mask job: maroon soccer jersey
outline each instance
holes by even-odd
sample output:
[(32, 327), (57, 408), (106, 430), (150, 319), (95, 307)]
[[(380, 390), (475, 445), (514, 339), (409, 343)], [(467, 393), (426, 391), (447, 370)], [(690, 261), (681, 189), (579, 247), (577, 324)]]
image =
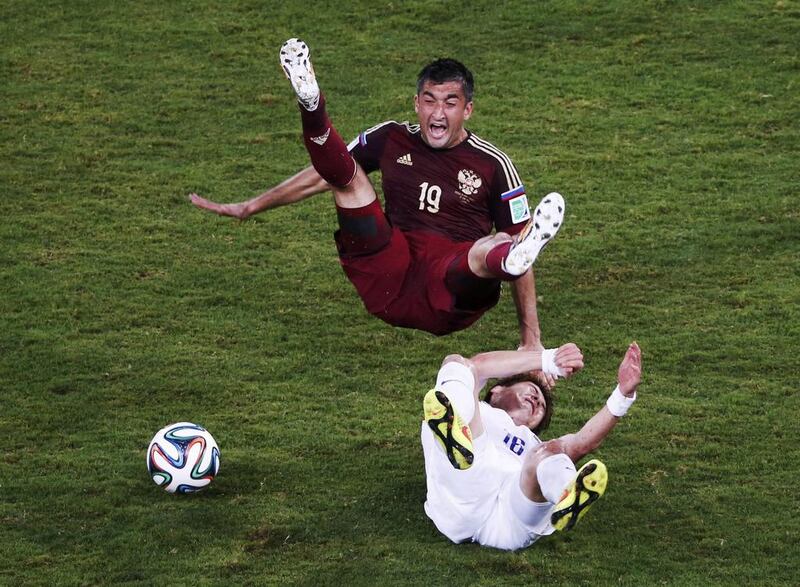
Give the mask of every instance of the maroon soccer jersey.
[(470, 132), (466, 140), (451, 149), (432, 149), (420, 137), (419, 125), (389, 121), (363, 132), (349, 146), (352, 155), (367, 173), (381, 169), (385, 213), (392, 225), (405, 232), (432, 232), (457, 242), (471, 242), (489, 234), (495, 229), (515, 234), (531, 216), (525, 191), (514, 164), (502, 151)]

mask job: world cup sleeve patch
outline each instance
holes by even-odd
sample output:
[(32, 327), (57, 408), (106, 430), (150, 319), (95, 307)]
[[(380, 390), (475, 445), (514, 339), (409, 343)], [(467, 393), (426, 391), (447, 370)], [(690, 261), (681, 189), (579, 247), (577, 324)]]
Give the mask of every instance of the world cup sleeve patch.
[(515, 224), (525, 221), (531, 218), (527, 197), (525, 194), (523, 194), (508, 200), (508, 202), (512, 223)]

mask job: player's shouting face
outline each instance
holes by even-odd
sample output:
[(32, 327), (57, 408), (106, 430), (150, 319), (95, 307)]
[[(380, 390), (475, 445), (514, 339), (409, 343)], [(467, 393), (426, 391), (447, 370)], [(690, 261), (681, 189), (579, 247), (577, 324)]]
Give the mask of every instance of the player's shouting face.
[(467, 102), (461, 81), (452, 81), (436, 84), (427, 80), (423, 85), (421, 90), (415, 97), (415, 109), (421, 129), (421, 135), (423, 139), (429, 146), (439, 149), (452, 148), (464, 140), (467, 134), (463, 124), (471, 116), (473, 105), (471, 101)]

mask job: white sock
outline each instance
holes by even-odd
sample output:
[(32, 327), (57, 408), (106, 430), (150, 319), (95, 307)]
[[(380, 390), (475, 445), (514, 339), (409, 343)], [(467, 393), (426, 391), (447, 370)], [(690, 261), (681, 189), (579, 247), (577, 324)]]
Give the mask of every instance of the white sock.
[(564, 490), (573, 479), (577, 472), (574, 464), (565, 454), (561, 453), (546, 458), (537, 465), (537, 478), (541, 492), (550, 503), (557, 504), (560, 500)]
[(449, 362), (442, 366), (438, 374), (435, 388), (444, 392), (465, 424), (469, 424), (474, 415), (476, 402), (473, 391), (474, 385), (474, 376), (470, 368), (463, 364), (456, 362)]
[(455, 385), (447, 386), (445, 393), (456, 411), (467, 426), (474, 416), (475, 408), (475, 399), (472, 391), (467, 389), (462, 386)]

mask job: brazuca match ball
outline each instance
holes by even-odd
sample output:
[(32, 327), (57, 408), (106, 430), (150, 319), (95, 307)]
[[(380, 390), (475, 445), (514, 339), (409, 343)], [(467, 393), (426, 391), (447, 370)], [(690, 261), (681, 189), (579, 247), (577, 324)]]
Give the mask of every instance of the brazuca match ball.
[(167, 426), (158, 431), (150, 443), (147, 454), (147, 468), (154, 482), (170, 493), (188, 493), (198, 491), (209, 485), (218, 472), (220, 464), (220, 454), (218, 446), (212, 435), (202, 427), (191, 422), (179, 422)]

